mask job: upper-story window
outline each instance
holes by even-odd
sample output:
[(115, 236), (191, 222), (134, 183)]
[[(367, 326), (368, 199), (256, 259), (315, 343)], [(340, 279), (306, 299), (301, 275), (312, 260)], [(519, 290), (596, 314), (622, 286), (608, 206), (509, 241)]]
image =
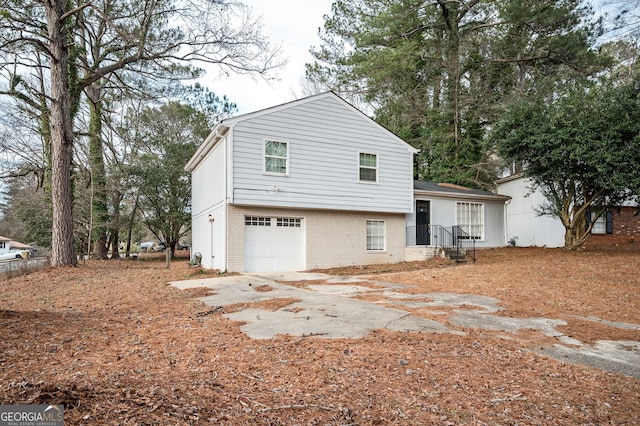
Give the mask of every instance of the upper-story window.
[(288, 157), (289, 153), (288, 148), (288, 143), (279, 141), (265, 140), (265, 173), (284, 175), (288, 174), (288, 169), (289, 161)]
[(6, 248), (5, 242), (4, 241), (0, 241), (0, 249), (2, 249)]
[(359, 153), (359, 182), (377, 182), (378, 174), (378, 169), (377, 154), (365, 153)]

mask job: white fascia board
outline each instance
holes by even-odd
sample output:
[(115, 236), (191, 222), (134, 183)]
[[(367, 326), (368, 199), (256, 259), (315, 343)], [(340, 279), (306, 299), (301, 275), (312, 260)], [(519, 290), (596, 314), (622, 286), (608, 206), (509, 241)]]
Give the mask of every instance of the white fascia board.
[(522, 172), (518, 173), (501, 178), (494, 182), (498, 185), (526, 177), (524, 173)]
[(191, 172), (197, 168), (197, 167), (206, 156), (216, 145), (221, 140), (225, 137), (229, 130), (229, 127), (220, 122), (207, 137), (203, 143), (199, 147), (193, 156), (187, 163), (184, 168), (186, 171)]

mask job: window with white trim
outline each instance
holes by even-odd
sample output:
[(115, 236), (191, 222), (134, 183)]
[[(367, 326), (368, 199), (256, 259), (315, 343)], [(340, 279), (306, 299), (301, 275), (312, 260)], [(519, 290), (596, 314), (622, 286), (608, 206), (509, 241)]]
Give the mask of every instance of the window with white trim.
[[(593, 226), (591, 232), (593, 234), (613, 234), (613, 211), (605, 211), (593, 222)], [(595, 216), (593, 212), (588, 211), (586, 214), (587, 227), (591, 224), (593, 216)]]
[(4, 241), (0, 241), (0, 249), (5, 249), (6, 247), (6, 243)]
[(593, 227), (591, 231), (592, 234), (606, 234), (606, 224), (605, 217), (601, 216), (599, 218), (594, 221)]
[(284, 175), (288, 174), (288, 166), (289, 162), (288, 157), (289, 152), (288, 149), (288, 143), (279, 141), (265, 140), (264, 149), (264, 167), (265, 173)]
[(385, 251), (386, 247), (386, 226), (385, 221), (381, 220), (366, 220), (366, 243), (367, 251)]
[(484, 204), (480, 203), (464, 202), (457, 202), (456, 211), (457, 224), (470, 238), (484, 240)]
[(377, 154), (367, 153), (359, 153), (359, 182), (377, 182), (378, 174), (378, 169)]
[(271, 226), (271, 218), (269, 217), (252, 217), (246, 216), (245, 219), (245, 225), (248, 226)]

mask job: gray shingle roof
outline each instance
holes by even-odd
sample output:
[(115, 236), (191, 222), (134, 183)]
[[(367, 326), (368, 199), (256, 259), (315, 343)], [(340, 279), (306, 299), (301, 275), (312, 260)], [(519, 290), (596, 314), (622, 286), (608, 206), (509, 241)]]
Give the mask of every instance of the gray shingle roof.
[(439, 183), (435, 182), (414, 180), (414, 190), (445, 193), (450, 194), (457, 194), (463, 196), (472, 196), (476, 195), (485, 196), (492, 196), (505, 197), (493, 192), (474, 189), (447, 183)]

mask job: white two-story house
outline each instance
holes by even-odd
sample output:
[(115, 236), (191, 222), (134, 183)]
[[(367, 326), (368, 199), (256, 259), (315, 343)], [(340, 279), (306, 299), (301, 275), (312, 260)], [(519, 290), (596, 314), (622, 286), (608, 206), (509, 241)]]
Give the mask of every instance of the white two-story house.
[(329, 92), (260, 111), (224, 120), (212, 132), (185, 167), (192, 172), (192, 250), (201, 253), (203, 267), (231, 271), (259, 271), (300, 270), (341, 265), (404, 261), (406, 215), (413, 211), (413, 190), (412, 167), (415, 149), (334, 94)]
[[(185, 167), (192, 173), (192, 253), (200, 252), (204, 268), (243, 272), (301, 270), (346, 265), (400, 262), (405, 260), (408, 246), (432, 243), (416, 237), (416, 226), (430, 225), (431, 217), (438, 218), (438, 200), (444, 200), (448, 207), (447, 219), (454, 226), (457, 218), (468, 223), (482, 220), (482, 226), (474, 228), (479, 245), (489, 242), (504, 246), (504, 197), (482, 193), (485, 199), (476, 203), (476, 192), (442, 187), (429, 191), (413, 180), (413, 156), (418, 151), (332, 92), (328, 92), (222, 121), (207, 138)], [(485, 202), (501, 205), (496, 226), (493, 207), (489, 207), (491, 229), (485, 228)], [(415, 190), (420, 196), (420, 213), (416, 214)], [(430, 208), (428, 218), (423, 211), (428, 203)], [(455, 196), (460, 199), (456, 212)]]

